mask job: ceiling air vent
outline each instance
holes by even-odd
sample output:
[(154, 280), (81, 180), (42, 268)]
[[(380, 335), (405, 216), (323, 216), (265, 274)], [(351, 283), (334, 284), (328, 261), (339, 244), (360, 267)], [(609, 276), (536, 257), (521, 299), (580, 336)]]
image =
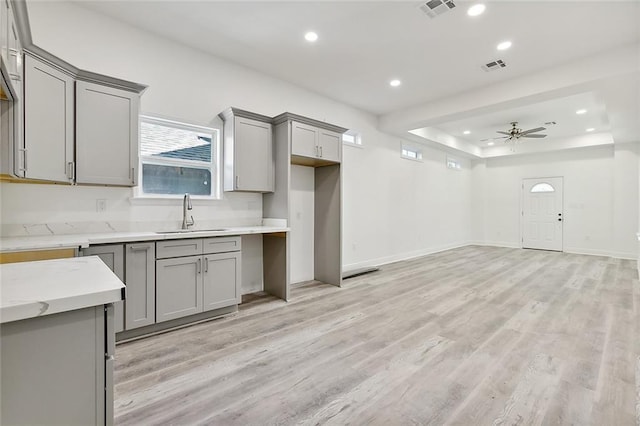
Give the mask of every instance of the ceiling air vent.
[(482, 69), (488, 72), (490, 71), (494, 71), (503, 68), (507, 67), (506, 66), (505, 62), (501, 60), (495, 60), (497, 61), (493, 61), (486, 64), (481, 67)]
[(425, 14), (431, 18), (434, 18), (456, 7), (455, 3), (451, 0), (431, 0), (420, 4), (420, 8)]

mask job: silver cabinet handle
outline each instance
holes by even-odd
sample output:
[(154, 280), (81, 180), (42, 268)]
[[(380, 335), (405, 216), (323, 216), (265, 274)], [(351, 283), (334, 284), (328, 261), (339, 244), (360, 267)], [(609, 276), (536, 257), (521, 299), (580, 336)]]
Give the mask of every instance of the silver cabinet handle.
[(240, 176), (236, 175), (235, 180), (236, 180), (235, 184), (235, 188), (238, 189), (239, 189), (239, 177)]
[(322, 159), (323, 155), (322, 146), (319, 147), (320, 152), (320, 156)]
[(134, 183), (134, 186), (136, 182), (136, 178), (135, 167), (132, 167), (130, 171), (130, 179), (133, 185)]
[(139, 246), (133, 245), (130, 246), (131, 251), (147, 251), (150, 249), (150, 245), (141, 245)]
[(68, 162), (67, 167), (67, 176), (69, 180), (73, 180), (74, 179), (75, 171), (75, 163), (71, 161), (72, 162)]
[(208, 273), (208, 266), (209, 262), (208, 257), (205, 257), (205, 273)]
[(198, 259), (197, 262), (197, 273), (200, 274), (201, 272), (201, 265), (202, 259)]
[(20, 171), (26, 172), (27, 170), (27, 149), (25, 148), (19, 148), (18, 151), (23, 153), (23, 159), (22, 163), (23, 167), (18, 169)]

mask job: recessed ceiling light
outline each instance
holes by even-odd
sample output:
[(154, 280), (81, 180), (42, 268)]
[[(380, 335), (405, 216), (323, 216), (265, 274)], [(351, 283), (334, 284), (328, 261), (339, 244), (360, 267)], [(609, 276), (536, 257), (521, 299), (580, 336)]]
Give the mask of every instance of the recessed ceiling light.
[(401, 81), (397, 79), (394, 79), (389, 82), (390, 86), (395, 87), (397, 87), (401, 85)]
[(594, 128), (588, 128), (587, 127), (586, 132), (592, 132), (596, 129)]
[(480, 15), (484, 12), (486, 8), (484, 4), (475, 4), (468, 9), (467, 14), (470, 16), (476, 16)]
[(464, 136), (465, 135), (468, 135), (472, 132), (468, 130), (464, 130), (466, 131), (463, 131)]
[(488, 142), (487, 144), (488, 146), (492, 146), (496, 143), (494, 142)]
[(576, 111), (576, 114), (581, 115), (586, 113), (588, 111), (585, 109), (580, 109)]
[(506, 50), (510, 48), (512, 46), (512, 42), (510, 41), (505, 41), (503, 42), (502, 42), (497, 45), (497, 49), (503, 51), (501, 50)]
[(318, 34), (312, 31), (305, 33), (305, 39), (310, 42), (314, 42), (318, 40)]

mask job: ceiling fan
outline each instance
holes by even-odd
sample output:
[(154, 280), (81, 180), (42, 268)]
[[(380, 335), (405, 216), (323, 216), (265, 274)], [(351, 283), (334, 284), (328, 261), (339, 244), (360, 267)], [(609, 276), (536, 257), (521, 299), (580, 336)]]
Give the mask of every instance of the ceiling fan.
[(543, 138), (548, 135), (536, 133), (547, 129), (545, 127), (541, 127), (525, 130), (523, 130), (517, 127), (518, 123), (514, 121), (510, 123), (512, 128), (507, 131), (497, 131), (497, 133), (502, 134), (507, 136), (487, 139), (484, 140), (506, 139), (505, 142), (509, 142), (511, 141), (515, 142), (522, 138)]

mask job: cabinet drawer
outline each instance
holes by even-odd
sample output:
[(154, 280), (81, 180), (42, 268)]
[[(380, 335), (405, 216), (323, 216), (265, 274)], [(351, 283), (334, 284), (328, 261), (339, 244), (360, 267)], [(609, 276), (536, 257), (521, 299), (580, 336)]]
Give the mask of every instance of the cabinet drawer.
[(241, 237), (236, 236), (234, 237), (217, 237), (207, 238), (203, 240), (204, 242), (203, 253), (206, 254), (219, 253), (237, 251), (241, 251)]
[(203, 253), (203, 239), (180, 239), (182, 240), (162, 241), (156, 243), (156, 258), (160, 259), (163, 258), (177, 257), (199, 255)]

